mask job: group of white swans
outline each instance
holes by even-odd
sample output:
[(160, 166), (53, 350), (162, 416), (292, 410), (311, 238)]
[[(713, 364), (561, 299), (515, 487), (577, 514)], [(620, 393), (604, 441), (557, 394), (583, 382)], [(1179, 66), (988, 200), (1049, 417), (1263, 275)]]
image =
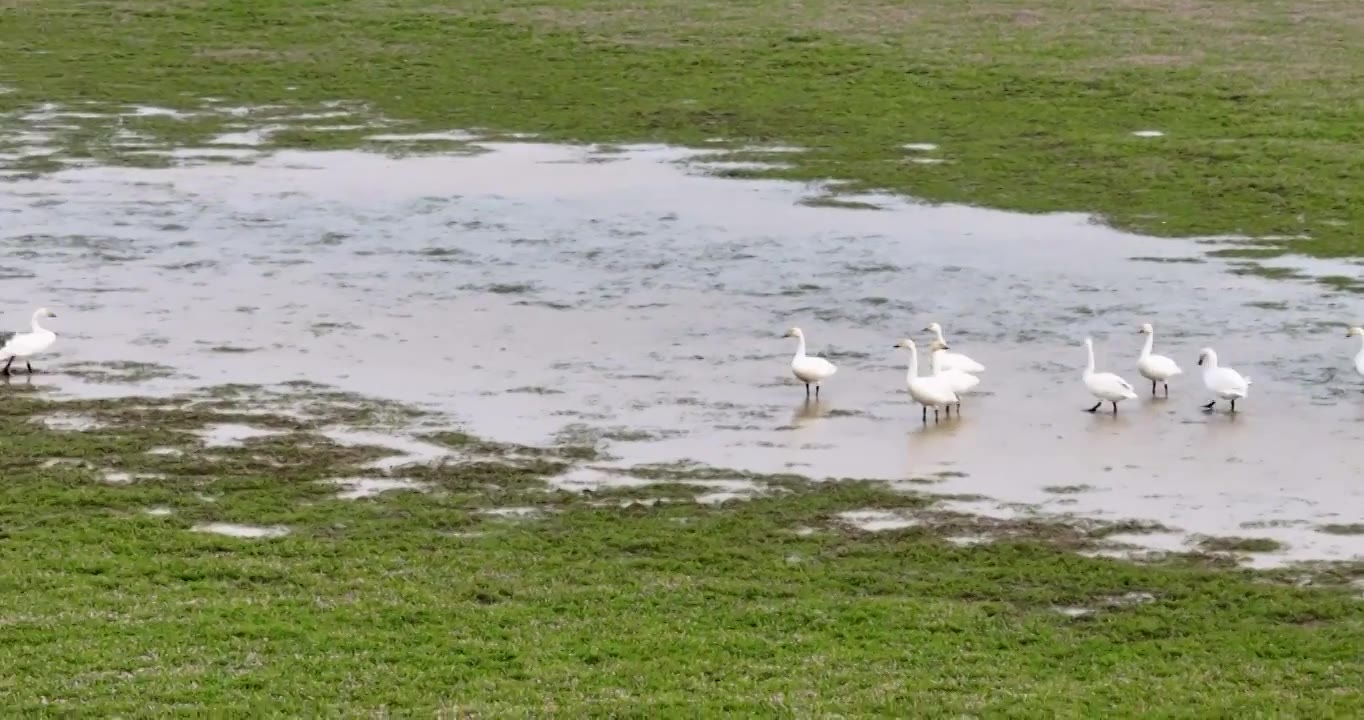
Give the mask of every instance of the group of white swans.
[[(961, 396), (973, 390), (980, 382), (976, 375), (984, 371), (985, 366), (963, 354), (951, 352), (939, 324), (933, 321), (924, 331), (934, 333), (930, 346), (930, 375), (920, 376), (917, 348), (913, 340), (904, 337), (893, 347), (909, 349), (910, 357), (906, 381), (910, 397), (922, 407), (922, 419), (926, 423), (928, 410), (932, 407), (936, 422), (942, 409), (950, 418), (952, 405), (956, 406), (960, 415)], [(1216, 352), (1210, 347), (1199, 352), (1198, 365), (1202, 367), (1203, 383), (1214, 399), (1201, 407), (1211, 411), (1219, 401), (1228, 401), (1232, 413), (1236, 413), (1236, 401), (1246, 398), (1252, 381), (1234, 369), (1220, 366)], [(1086, 410), (1093, 414), (1107, 401), (1117, 415), (1119, 401), (1138, 398), (1133, 386), (1115, 373), (1095, 372), (1095, 358), (1092, 338), (1085, 337), (1087, 361), (1082, 377), (1083, 385), (1098, 401)], [(1184, 372), (1172, 358), (1153, 353), (1154, 329), (1150, 323), (1140, 325), (1139, 333), (1145, 335), (1145, 341), (1137, 361), (1137, 369), (1142, 376), (1151, 382), (1153, 396), (1157, 395), (1159, 386), (1163, 386), (1165, 397), (1169, 396), (1169, 380)], [(805, 384), (807, 399), (812, 385), (817, 399), (821, 383), (837, 373), (837, 367), (826, 359), (807, 355), (805, 335), (799, 327), (792, 327), (784, 337), (795, 337), (799, 344), (790, 366), (794, 376)], [(1361, 349), (1352, 359), (1356, 372), (1364, 377), (1364, 327), (1351, 327), (1346, 338), (1361, 337)]]

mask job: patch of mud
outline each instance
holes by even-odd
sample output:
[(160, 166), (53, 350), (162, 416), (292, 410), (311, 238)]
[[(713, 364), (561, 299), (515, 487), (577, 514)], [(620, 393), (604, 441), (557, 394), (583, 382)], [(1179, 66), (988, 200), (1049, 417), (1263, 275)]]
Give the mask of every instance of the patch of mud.
[(290, 532), (289, 528), (282, 526), (273, 526), (267, 527), (225, 523), (208, 523), (195, 526), (191, 529), (195, 532), (216, 534), (238, 538), (260, 539), (285, 537)]
[(165, 477), (164, 475), (155, 473), (131, 473), (119, 471), (105, 471), (102, 476), (102, 481), (109, 484), (124, 485), (130, 484), (140, 480), (161, 479)]
[(99, 429), (106, 426), (93, 416), (79, 413), (58, 412), (40, 416), (39, 421), (49, 429), (60, 431), (78, 432)]
[(217, 423), (208, 425), (196, 433), (202, 438), (205, 446), (209, 448), (224, 447), (241, 447), (248, 441), (255, 438), (270, 437), (285, 434), (281, 431), (236, 423)]
[(611, 489), (646, 487), (657, 483), (658, 481), (633, 477), (622, 471), (615, 471), (608, 469), (592, 467), (576, 467), (563, 474), (551, 478), (547, 481), (551, 487), (573, 493), (594, 492)]
[(366, 463), (364, 467), (385, 470), (411, 464), (432, 464), (456, 456), (448, 449), (431, 443), (405, 436), (383, 432), (348, 428), (329, 428), (320, 433), (326, 437), (340, 444), (355, 446), (373, 446), (392, 450), (394, 454)]
[(884, 510), (858, 510), (839, 513), (838, 517), (844, 523), (863, 531), (870, 532), (878, 532), (903, 529), (920, 525), (921, 521), (914, 517), (905, 514)]
[(545, 511), (543, 509), (532, 507), (503, 507), (481, 510), (481, 514), (504, 519), (534, 519), (543, 516)]
[(409, 491), (426, 492), (427, 485), (409, 479), (397, 478), (337, 478), (324, 481), (329, 484), (336, 485), (344, 488), (335, 496), (342, 500), (353, 500), (378, 496), (383, 493), (391, 491)]

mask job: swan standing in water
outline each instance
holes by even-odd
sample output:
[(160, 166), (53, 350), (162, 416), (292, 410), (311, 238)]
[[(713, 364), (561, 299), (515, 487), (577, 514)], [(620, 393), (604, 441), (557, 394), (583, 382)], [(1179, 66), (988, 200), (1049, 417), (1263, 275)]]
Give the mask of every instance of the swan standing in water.
[(1354, 367), (1357, 373), (1364, 377), (1364, 328), (1358, 327), (1351, 327), (1347, 333), (1347, 338), (1354, 337), (1361, 337), (1361, 349), (1354, 357)]
[(936, 375), (924, 377), (918, 376), (918, 357), (916, 347), (912, 340), (905, 338), (895, 344), (893, 348), (907, 348), (910, 353), (910, 360), (906, 377), (907, 386), (911, 397), (923, 407), (922, 420), (926, 423), (927, 409), (931, 406), (934, 410), (936, 423), (939, 416), (939, 408), (944, 408), (959, 402), (959, 398), (952, 389), (947, 379)]
[(1141, 325), (1139, 332), (1147, 337), (1137, 363), (1138, 368), (1141, 375), (1152, 382), (1152, 396), (1157, 395), (1157, 382), (1163, 383), (1166, 397), (1169, 397), (1168, 379), (1182, 373), (1182, 369), (1171, 359), (1165, 356), (1152, 354), (1154, 335), (1153, 326), (1148, 323)]
[[(956, 370), (968, 373), (978, 373), (986, 371), (984, 366), (963, 354), (952, 352), (944, 352), (941, 361), (943, 370)], [(943, 335), (941, 326), (937, 322), (933, 322), (923, 330), (934, 333), (937, 341), (947, 348), (947, 343)]]
[[(933, 377), (945, 379), (952, 390), (958, 397), (957, 408), (960, 417), (960, 396), (970, 391), (980, 382), (979, 378), (963, 371), (952, 369), (942, 370), (942, 359), (949, 349), (947, 345), (936, 338), (930, 345), (931, 353), (931, 361), (930, 365)], [(950, 418), (951, 410), (950, 405), (947, 409), (947, 414)]]
[(11, 375), (11, 365), (17, 358), (24, 358), (28, 373), (32, 374), (33, 370), (29, 358), (48, 349), (55, 341), (56, 337), (55, 333), (41, 326), (39, 322), (40, 318), (56, 318), (56, 314), (45, 308), (40, 308), (31, 315), (31, 332), (8, 332), (0, 333), (0, 357), (9, 357), (1, 373), (6, 376)]
[(1114, 373), (1098, 373), (1094, 372), (1095, 364), (1095, 359), (1092, 339), (1087, 337), (1084, 342), (1087, 352), (1087, 364), (1082, 376), (1084, 384), (1091, 394), (1100, 400), (1093, 406), (1086, 410), (1091, 413), (1096, 412), (1105, 401), (1112, 403), (1114, 416), (1117, 414), (1117, 402), (1126, 399), (1136, 399), (1137, 395), (1130, 384)]
[(810, 387), (812, 383), (815, 387), (815, 398), (819, 396), (820, 383), (835, 374), (837, 370), (836, 366), (824, 358), (807, 356), (806, 351), (806, 340), (800, 328), (794, 326), (782, 337), (794, 337), (798, 339), (798, 346), (791, 363), (791, 369), (796, 378), (805, 384), (807, 399), (810, 395)]
[(1205, 386), (1215, 395), (1215, 399), (1202, 407), (1206, 410), (1212, 410), (1218, 400), (1230, 400), (1231, 413), (1235, 413), (1235, 402), (1246, 397), (1251, 381), (1249, 377), (1244, 377), (1234, 369), (1219, 366), (1217, 354), (1210, 348), (1204, 348), (1200, 353), (1198, 364), (1203, 367), (1203, 378)]

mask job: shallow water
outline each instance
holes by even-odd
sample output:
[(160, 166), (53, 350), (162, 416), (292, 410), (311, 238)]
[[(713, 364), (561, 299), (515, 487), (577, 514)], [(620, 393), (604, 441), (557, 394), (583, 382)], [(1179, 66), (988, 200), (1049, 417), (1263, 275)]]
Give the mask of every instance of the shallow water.
[[(1041, 512), (1155, 520), (1189, 534), (1278, 537), (1292, 546), (1282, 557), (1344, 557), (1364, 550), (1364, 537), (1323, 535), (1316, 525), (1364, 521), (1364, 495), (1355, 480), (1364, 468), (1364, 385), (1350, 370), (1344, 326), (1358, 320), (1358, 299), (1314, 284), (1228, 274), (1222, 261), (1194, 262), (1213, 244), (1138, 237), (1114, 231), (1078, 214), (1035, 216), (871, 197), (882, 211), (802, 206), (828, 187), (706, 177), (700, 153), (664, 147), (595, 148), (486, 143), (483, 152), (396, 157), (358, 152), (244, 151), (223, 162), (211, 150), (180, 150), (172, 168), (74, 167), (38, 178), (10, 180), (0, 200), (7, 325), (20, 329), (38, 304), (57, 309), (58, 346), (32, 381), (80, 395), (162, 392), (221, 382), (268, 383), (302, 379), (427, 406), (495, 439), (542, 444), (573, 424), (598, 429), (620, 465), (686, 459), (759, 471), (792, 471), (819, 477), (942, 478), (932, 489), (1037, 505)], [(986, 364), (980, 395), (966, 399), (963, 418), (925, 426), (903, 392), (905, 356), (890, 346), (935, 320), (942, 323), (954, 348)], [(1255, 381), (1241, 414), (1205, 413), (1195, 361), (1205, 344)], [(1119, 415), (1082, 413), (1091, 402), (1079, 381), (1085, 334), (1095, 337), (1101, 370), (1118, 371), (1137, 387), (1142, 400), (1123, 404)], [(793, 324), (841, 368), (815, 404), (788, 374), (792, 342), (779, 337)], [(1183, 366), (1168, 399), (1151, 400), (1134, 367), (1144, 320), (1156, 324), (1156, 348)], [(62, 365), (77, 362), (159, 363), (176, 371), (120, 384), (62, 375)], [(1348, 273), (1357, 266), (1317, 262), (1312, 270)]]

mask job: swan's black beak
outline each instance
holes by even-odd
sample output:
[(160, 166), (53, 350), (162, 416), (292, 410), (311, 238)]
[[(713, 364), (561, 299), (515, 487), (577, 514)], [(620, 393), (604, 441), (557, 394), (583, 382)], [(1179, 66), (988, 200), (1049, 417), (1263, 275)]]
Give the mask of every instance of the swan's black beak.
[(1204, 360), (1204, 359), (1201, 355), (1197, 363), (1200, 367), (1203, 364)]

